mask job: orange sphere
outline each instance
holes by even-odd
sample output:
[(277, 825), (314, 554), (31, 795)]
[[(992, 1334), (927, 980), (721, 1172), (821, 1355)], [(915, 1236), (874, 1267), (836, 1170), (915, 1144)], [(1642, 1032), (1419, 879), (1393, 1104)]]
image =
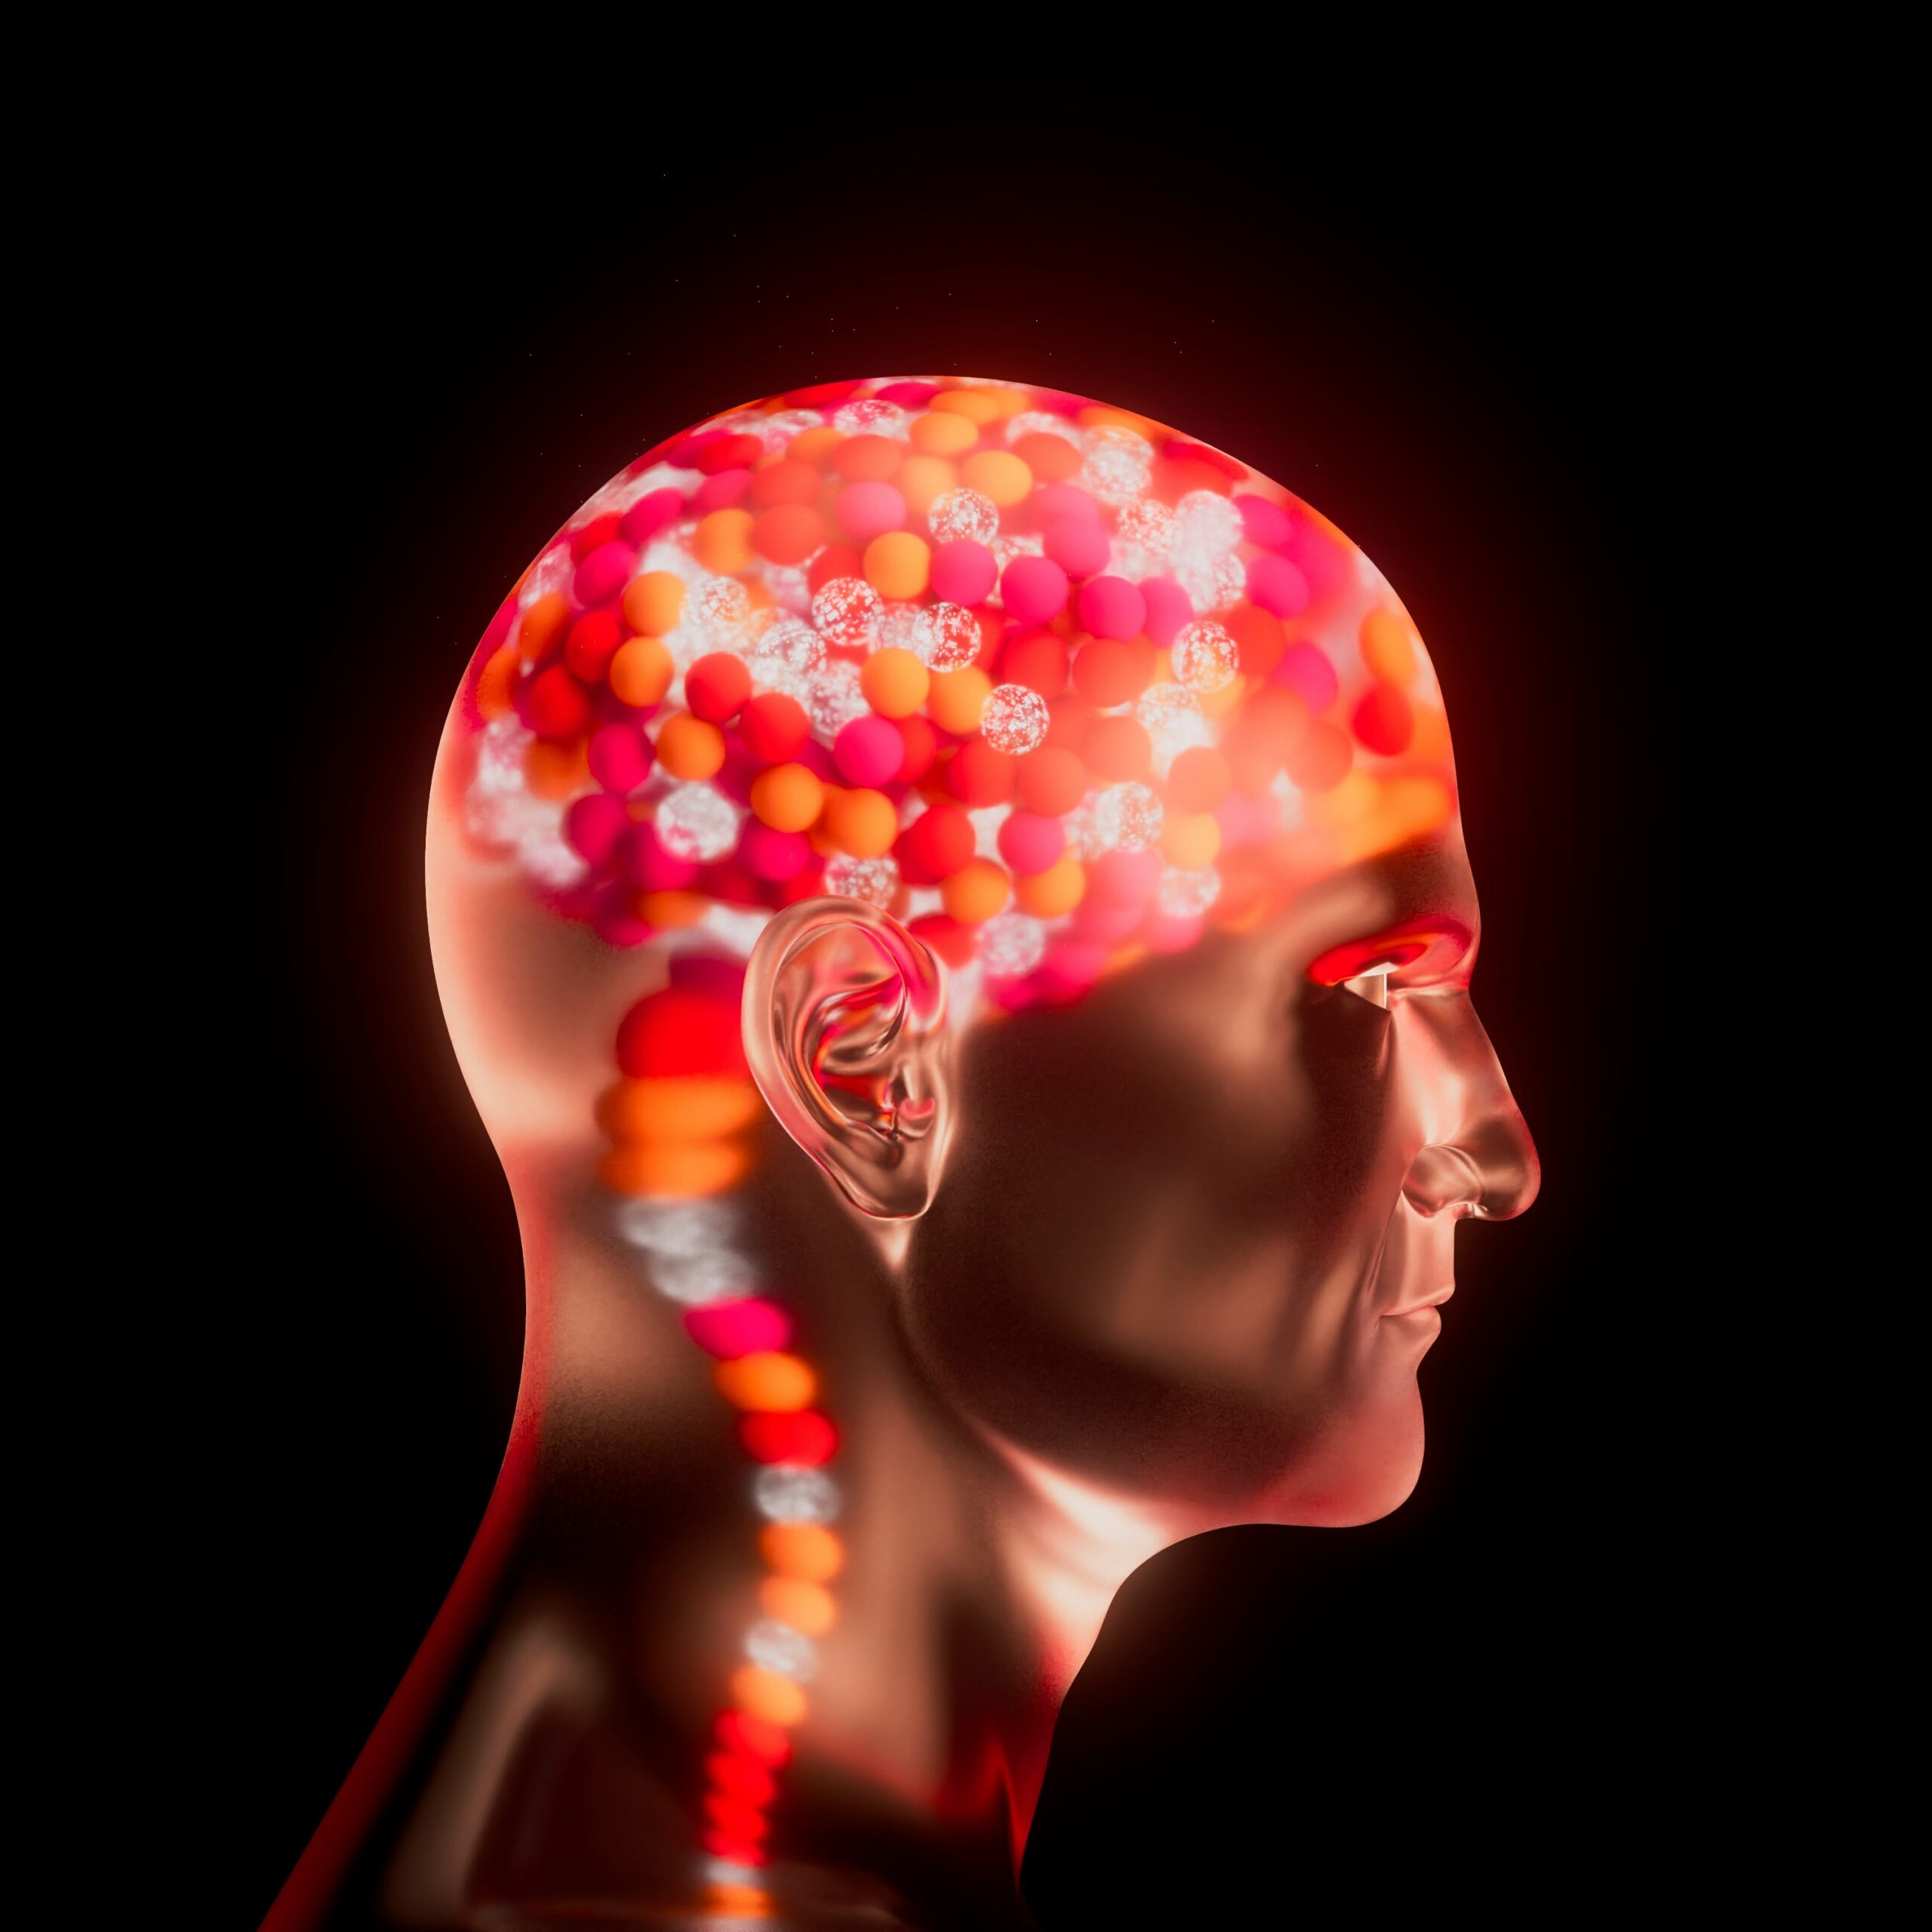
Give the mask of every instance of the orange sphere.
[(764, 1351), (716, 1364), (713, 1379), (720, 1392), (735, 1406), (752, 1412), (792, 1413), (810, 1405), (816, 1390), (816, 1377), (808, 1365), (794, 1355)]
[(732, 574), (746, 569), (754, 559), (752, 539), (754, 522), (751, 512), (741, 508), (733, 507), (713, 511), (700, 520), (691, 540), (692, 554), (709, 570), (718, 574)]
[(670, 775), (687, 781), (710, 778), (721, 768), (726, 752), (723, 734), (716, 725), (681, 712), (666, 720), (659, 732), (656, 747), (658, 761)]
[(774, 766), (761, 773), (751, 784), (750, 798), (752, 811), (760, 820), (778, 831), (804, 832), (817, 821), (825, 801), (825, 788), (817, 776), (802, 764), (791, 762)]
[(1084, 868), (1072, 853), (1065, 853), (1046, 871), (1016, 880), (1014, 891), (1021, 908), (1037, 918), (1052, 918), (1072, 911), (1079, 903), (1084, 893)]
[(525, 662), (534, 662), (546, 654), (561, 640), (570, 620), (571, 608), (568, 600), (561, 592), (551, 592), (536, 599), (524, 611), (516, 634), (516, 648)]
[(1011, 451), (981, 451), (967, 458), (961, 467), (961, 480), (967, 487), (978, 491), (1001, 508), (1013, 507), (1025, 501), (1033, 487), (1033, 477), (1026, 463)]
[(820, 1585), (792, 1577), (771, 1576), (761, 1580), (758, 1592), (760, 1607), (765, 1615), (812, 1637), (823, 1635), (836, 1619), (836, 1605), (831, 1595)]
[(931, 674), (927, 709), (929, 715), (942, 728), (956, 735), (964, 736), (976, 731), (992, 685), (987, 673), (974, 665), (958, 669)]
[(654, 635), (638, 635), (623, 644), (611, 660), (607, 675), (611, 691), (625, 703), (640, 706), (651, 706), (661, 702), (675, 674), (675, 666), (669, 650)]
[(878, 857), (890, 851), (898, 834), (898, 812), (891, 800), (878, 791), (861, 788), (834, 793), (824, 806), (824, 829), (829, 841), (838, 849), (859, 860)]
[(909, 601), (921, 596), (928, 588), (931, 552), (925, 540), (909, 531), (892, 531), (873, 539), (863, 552), (863, 570), (866, 579), (881, 596), (892, 601)]
[(805, 1715), (806, 1703), (804, 1691), (792, 1678), (748, 1663), (735, 1670), (729, 1682), (732, 1698), (737, 1707), (769, 1724), (784, 1727), (796, 1725)]
[(909, 426), (908, 436), (917, 450), (930, 455), (955, 456), (971, 449), (978, 440), (978, 426), (964, 415), (953, 411), (934, 411), (915, 418)]
[(759, 1546), (763, 1559), (776, 1573), (823, 1584), (837, 1574), (843, 1564), (843, 1549), (837, 1537), (820, 1524), (798, 1522), (768, 1524), (760, 1534)]
[(912, 715), (925, 703), (931, 688), (931, 675), (926, 665), (912, 651), (893, 647), (879, 651), (868, 657), (860, 671), (860, 688), (868, 703), (881, 715), (895, 719)]
[(667, 571), (651, 571), (635, 578), (624, 591), (620, 604), (625, 619), (635, 631), (648, 636), (661, 638), (675, 627), (681, 613), (685, 591), (681, 579)]
[(975, 857), (946, 879), (941, 887), (942, 901), (947, 914), (963, 924), (980, 924), (995, 916), (1007, 904), (1010, 890), (1008, 877), (1004, 869), (990, 859)]

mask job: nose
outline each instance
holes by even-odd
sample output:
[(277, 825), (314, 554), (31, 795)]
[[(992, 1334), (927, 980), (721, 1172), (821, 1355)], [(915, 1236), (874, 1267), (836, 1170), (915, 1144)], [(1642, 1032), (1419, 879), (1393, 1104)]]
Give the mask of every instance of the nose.
[(1449, 1139), (1425, 1146), (1414, 1159), (1404, 1183), (1404, 1193), (1417, 1211), (1427, 1217), (1441, 1214), (1498, 1220), (1512, 1219), (1531, 1207), (1540, 1187), (1540, 1161), (1526, 1122), (1511, 1092), (1494, 1048), (1472, 1011), (1451, 1072), (1466, 1096), (1463, 1121)]

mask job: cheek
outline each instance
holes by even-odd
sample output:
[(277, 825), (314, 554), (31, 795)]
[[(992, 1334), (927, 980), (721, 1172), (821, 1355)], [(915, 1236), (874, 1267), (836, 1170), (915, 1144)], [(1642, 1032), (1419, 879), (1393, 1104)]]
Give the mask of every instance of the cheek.
[(1263, 1009), (1191, 1000), (1185, 1011), (1213, 1017), (1188, 1038), (1066, 1014), (1035, 1028), (1011, 1021), (962, 1054), (955, 1090), (959, 1125), (933, 1208), (914, 1228), (903, 1281), (908, 1340), (934, 1382), (962, 1410), (1036, 1454), (1143, 1489), (1157, 1459), (1163, 1479), (1240, 1512), (1339, 1429), (1380, 1411), (1346, 1460), (1400, 1460), (1409, 1429), (1382, 1390), (1364, 1285), (1380, 1249), (1406, 1163), (1398, 1072), (1385, 1016), (1353, 999), (1337, 1011), (1306, 1016), (1284, 1001)]

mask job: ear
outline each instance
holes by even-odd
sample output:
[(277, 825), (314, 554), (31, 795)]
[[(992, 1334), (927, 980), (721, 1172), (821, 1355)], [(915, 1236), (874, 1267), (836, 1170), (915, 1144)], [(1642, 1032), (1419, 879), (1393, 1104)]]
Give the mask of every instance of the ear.
[(764, 928), (747, 966), (742, 1016), (744, 1044), (752, 1074), (773, 1114), (855, 1205), (872, 1217), (905, 1221), (923, 1214), (933, 1199), (952, 1126), (943, 968), (929, 949), (891, 915), (851, 898), (819, 897), (780, 910)]

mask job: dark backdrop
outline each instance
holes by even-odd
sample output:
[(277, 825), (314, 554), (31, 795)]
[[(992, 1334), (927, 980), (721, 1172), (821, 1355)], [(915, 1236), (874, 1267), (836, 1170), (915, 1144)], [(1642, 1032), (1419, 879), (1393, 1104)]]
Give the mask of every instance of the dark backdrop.
[(521, 1272), (509, 1199), (447, 1049), (428, 965), (419, 882), (425, 790), (448, 694), (504, 589), (582, 497), (643, 448), (694, 419), (771, 389), (851, 374), (949, 369), (1056, 383), (1137, 408), (1238, 452), (1332, 515), (1390, 576), (1429, 638), (1451, 708), (1487, 933), (1476, 995), (1545, 1158), (1543, 1197), (1521, 1223), (1462, 1231), (1456, 1305), (1423, 1371), (1431, 1451), (1414, 1500), (1360, 1532), (1231, 1531), (1166, 1554), (1129, 1585), (1069, 1705), (1028, 1879), (1050, 1927), (1106, 1926), (1158, 1900), (1157, 1923), (1231, 1923), (1341, 1881), (1371, 1903), (1419, 1883), (1435, 1898), (1555, 1907), (1636, 1885), (1687, 1832), (1718, 1709), (1698, 1581), (1722, 1537), (1706, 1504), (1691, 1359), (1708, 1256), (1682, 1205), (1694, 1185), (1700, 936), (1681, 910), (1697, 783), (1684, 758), (1717, 611), (1697, 543), (1711, 508), (1722, 186), (1692, 163), (1658, 103), (1641, 143), (1558, 106), (1404, 118), (1374, 100), (1319, 128), (1263, 97), (1193, 110), (1060, 77), (1030, 116), (975, 105), (974, 140), (908, 134), (878, 100), (752, 135), (719, 109), (535, 140), (503, 105), (426, 143), (394, 103), (285, 122), (266, 109), (209, 145), (171, 258), (200, 325), (174, 395), (199, 516), (176, 565), (235, 586), (189, 643), (189, 742), (168, 746), (209, 798), (182, 919), (208, 921), (158, 1046), (210, 1127), (161, 1152), (191, 1202), (202, 1454), (172, 1549), (210, 1588), (186, 1665), (221, 1855), (183, 1860), (212, 1924), (259, 1917), (321, 1814), (429, 1622), (478, 1521), (500, 1454), (518, 1372)]

